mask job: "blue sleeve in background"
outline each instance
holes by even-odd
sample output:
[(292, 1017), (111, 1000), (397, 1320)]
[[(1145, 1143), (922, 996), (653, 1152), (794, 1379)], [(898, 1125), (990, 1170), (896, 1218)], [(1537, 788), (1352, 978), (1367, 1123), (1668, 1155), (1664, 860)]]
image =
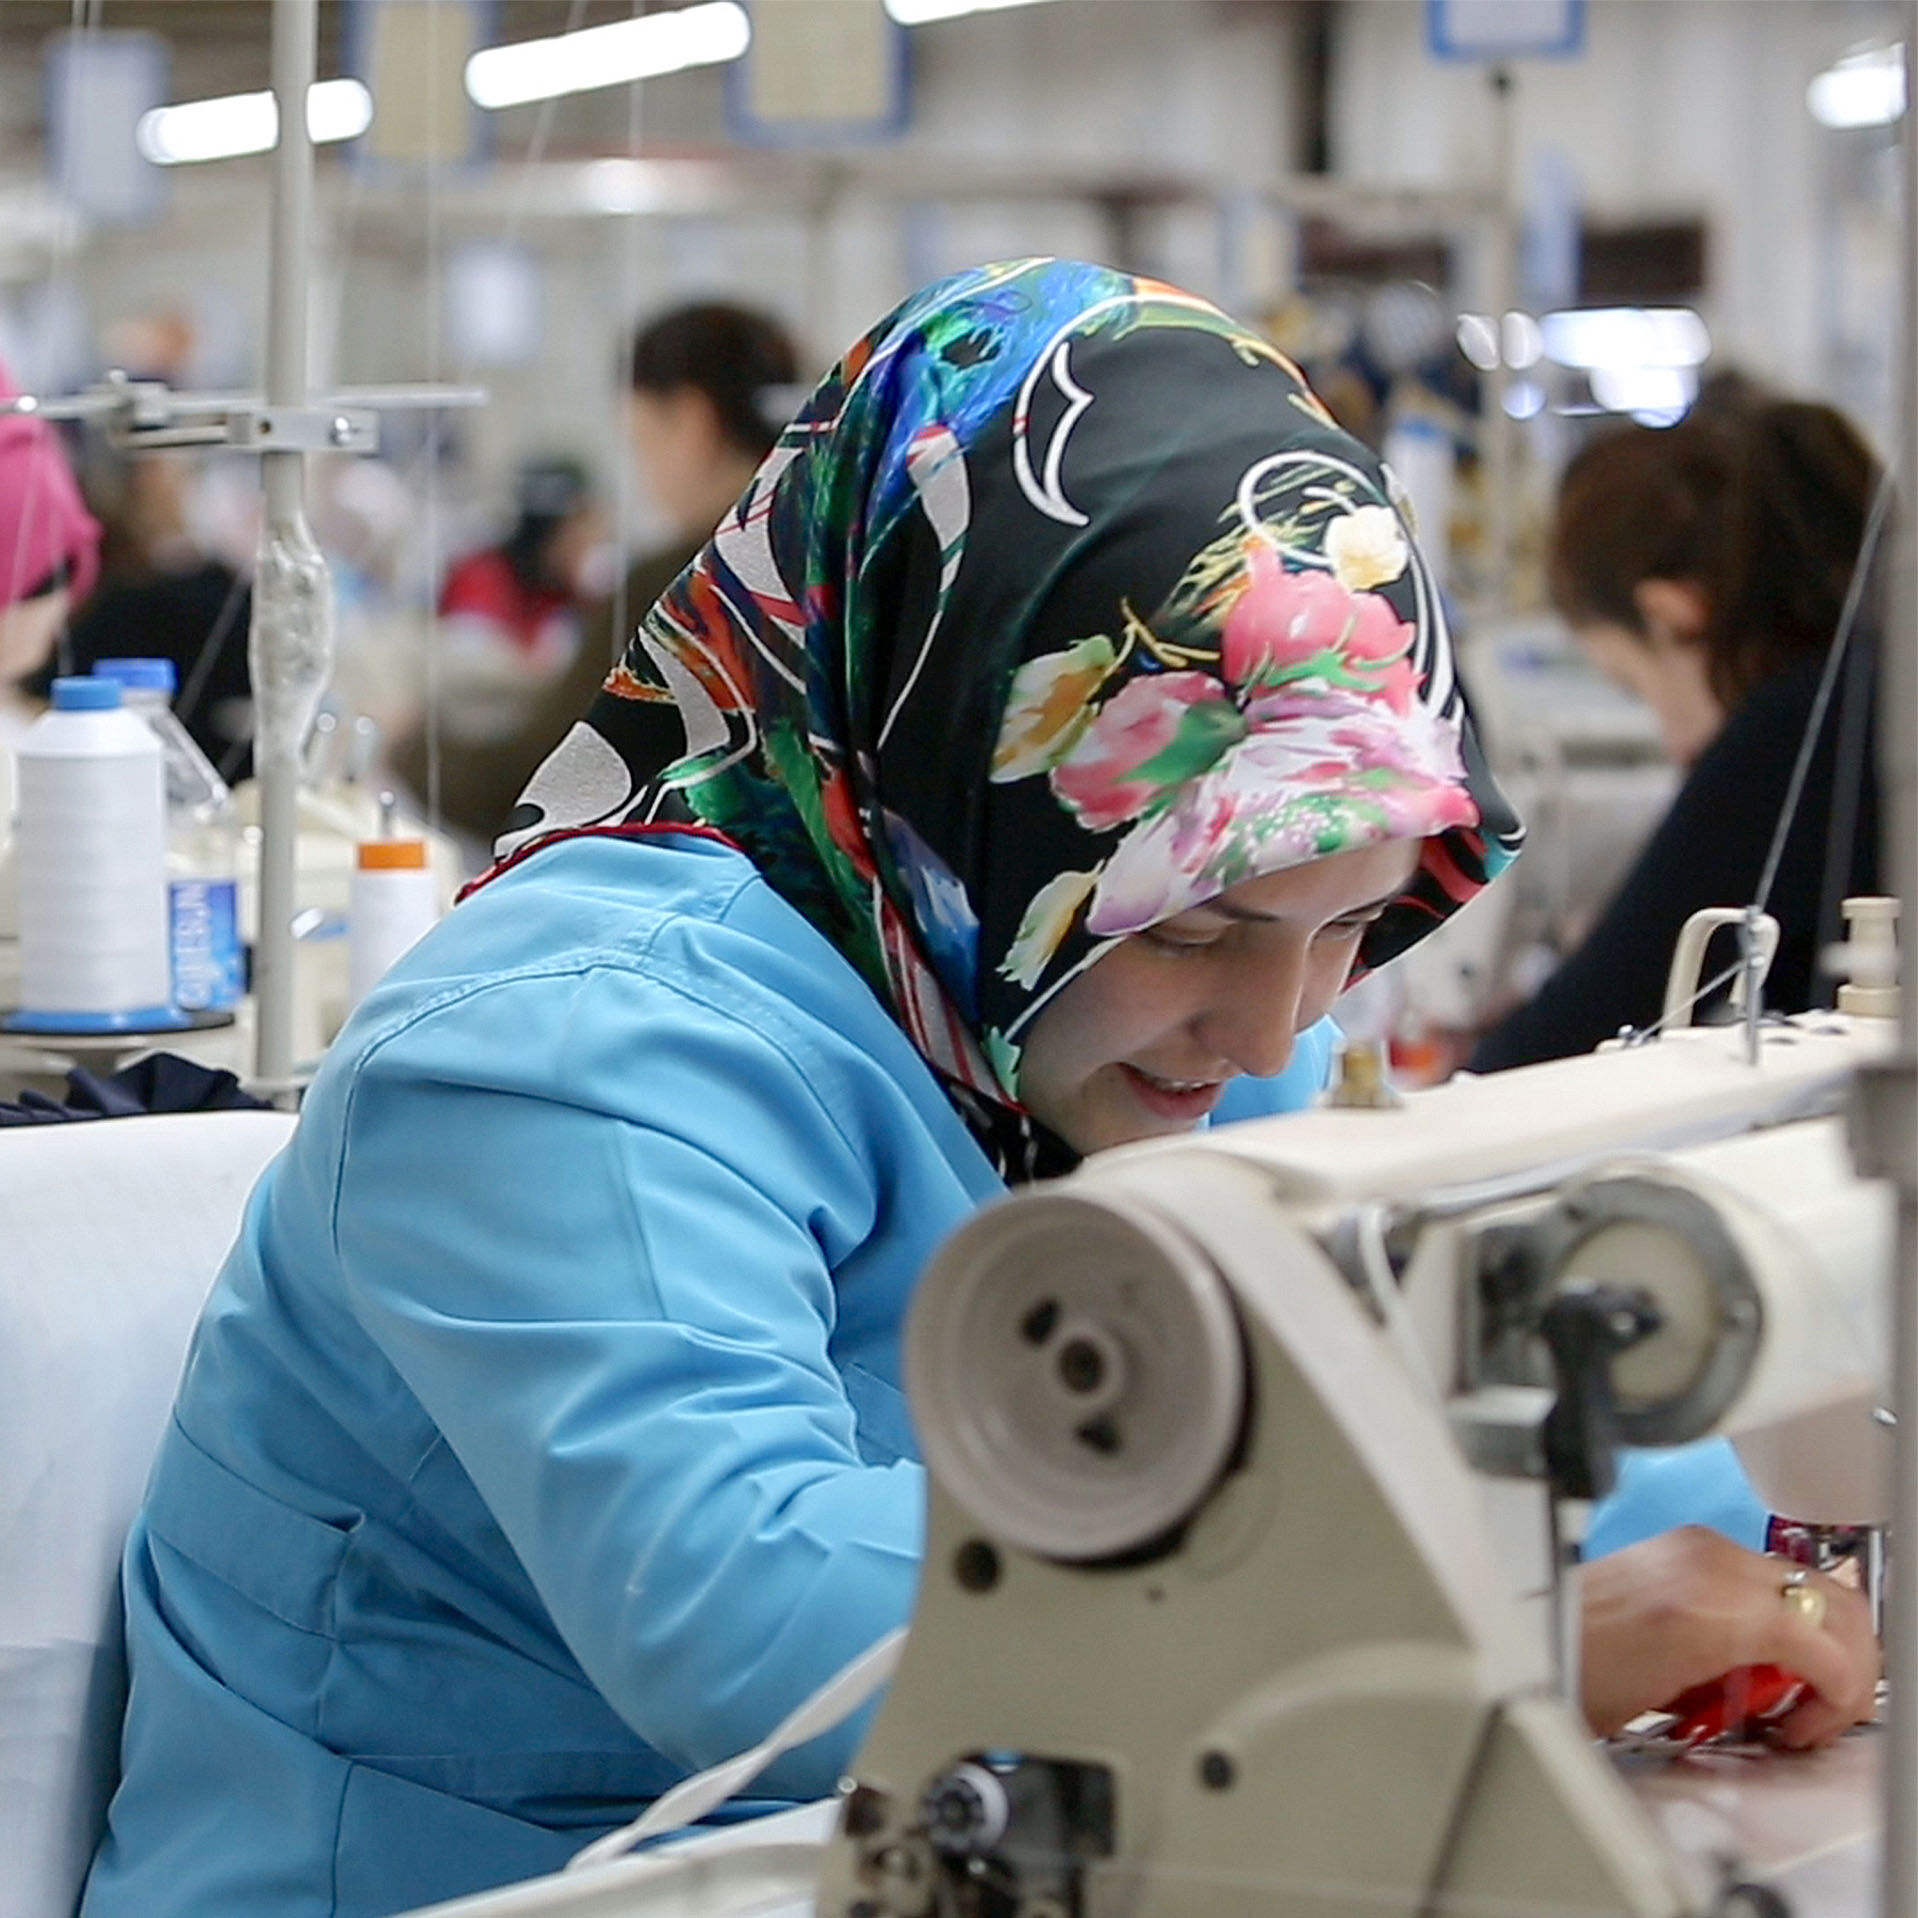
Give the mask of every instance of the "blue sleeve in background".
[(1753, 1492), (1729, 1440), (1712, 1439), (1668, 1450), (1623, 1452), (1619, 1461), (1619, 1482), (1610, 1496), (1594, 1507), (1583, 1555), (1594, 1559), (1677, 1526), (1699, 1523), (1717, 1531), (1750, 1550), (1763, 1550), (1770, 1515)]
[(1230, 1082), (1212, 1116), (1215, 1123), (1273, 1116), (1309, 1107), (1327, 1084), (1335, 1051), (1342, 1035), (1329, 1015), (1297, 1035), (1292, 1058), (1281, 1073), (1265, 1078), (1242, 1076)]

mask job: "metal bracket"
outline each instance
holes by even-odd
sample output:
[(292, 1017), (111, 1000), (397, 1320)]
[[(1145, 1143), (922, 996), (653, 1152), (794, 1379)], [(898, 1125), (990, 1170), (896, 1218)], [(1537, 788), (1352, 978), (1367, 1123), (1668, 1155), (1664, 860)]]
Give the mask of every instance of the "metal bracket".
[(255, 451), (343, 452), (370, 455), (378, 450), (379, 424), (377, 413), (359, 408), (312, 406), (297, 408), (247, 405), (236, 407), (225, 419), (225, 437), (228, 444)]
[(1557, 1396), (1550, 1388), (1515, 1385), (1487, 1385), (1452, 1400), (1445, 1409), (1454, 1434), (1471, 1467), (1490, 1477), (1544, 1480), (1548, 1475), (1544, 1429)]
[(115, 445), (132, 452), (222, 446), (260, 452), (373, 454), (379, 449), (379, 415), (384, 411), (471, 407), (486, 403), (484, 389), (451, 386), (375, 387), (315, 399), (302, 406), (275, 406), (251, 394), (175, 392), (165, 382), (134, 380), (116, 371), (101, 382), (70, 398), (47, 401), (27, 394), (0, 403), (0, 415), (12, 413), (59, 421), (84, 421), (98, 425)]

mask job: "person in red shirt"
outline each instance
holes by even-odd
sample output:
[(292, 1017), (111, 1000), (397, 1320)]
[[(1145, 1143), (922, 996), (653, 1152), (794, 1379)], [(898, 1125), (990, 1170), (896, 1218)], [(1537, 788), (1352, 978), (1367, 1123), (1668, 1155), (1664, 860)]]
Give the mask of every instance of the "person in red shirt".
[(465, 743), (501, 737), (519, 723), (531, 694), (566, 669), (579, 646), (581, 609), (603, 596), (608, 582), (600, 576), (609, 533), (605, 515), (585, 468), (573, 460), (548, 458), (524, 462), (515, 478), (516, 521), (505, 541), (455, 561), (443, 584), (438, 607), (446, 649), (448, 731)]

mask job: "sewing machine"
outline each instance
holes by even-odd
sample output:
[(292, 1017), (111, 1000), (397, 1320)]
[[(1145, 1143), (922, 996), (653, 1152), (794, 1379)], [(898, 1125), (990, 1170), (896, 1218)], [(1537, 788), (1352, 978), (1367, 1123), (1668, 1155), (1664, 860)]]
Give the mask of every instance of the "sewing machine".
[[(1764, 1903), (1765, 1857), (1725, 1855), (1780, 1822), (1763, 1811), (1732, 1838), (1657, 1781), (1633, 1791), (1569, 1706), (1576, 1634), (1562, 1574), (1585, 1501), (1605, 1488), (1613, 1448), (1732, 1433), (1770, 1505), (1805, 1521), (1869, 1523), (1885, 1510), (1883, 1303), (1891, 1197), (1852, 1171), (1840, 1115), (1853, 1070), (1890, 1044), (1888, 1021), (1811, 1015), (1746, 1032), (1674, 1030), (1654, 1044), (1436, 1089), (1383, 1108), (1339, 1107), (1116, 1151), (984, 1212), (953, 1237), (924, 1278), (908, 1335), (908, 1382), (930, 1478), (926, 1568), (903, 1657), (834, 1815), (820, 1809), (441, 1908), (464, 1914), (869, 1918), (1330, 1918), (1331, 1913), (1713, 1918), (1847, 1908)], [(1861, 1735), (1832, 1755), (1852, 1818), (1869, 1813)]]

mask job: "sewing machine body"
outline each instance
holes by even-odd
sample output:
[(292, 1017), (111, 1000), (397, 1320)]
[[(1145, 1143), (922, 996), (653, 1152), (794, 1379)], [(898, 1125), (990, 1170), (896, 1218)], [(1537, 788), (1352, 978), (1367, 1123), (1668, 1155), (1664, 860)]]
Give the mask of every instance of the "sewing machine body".
[[(1551, 1299), (1597, 1282), (1650, 1298), (1658, 1325), (1605, 1368), (1617, 1438), (1673, 1444), (1716, 1431), (1792, 1439), (1770, 1450), (1804, 1519), (1866, 1521), (1882, 1512), (1879, 1306), (1890, 1201), (1851, 1172), (1832, 1106), (1875, 1032), (1825, 1019), (1768, 1029), (1755, 1069), (1726, 1030), (1675, 1034), (1661, 1046), (1445, 1088), (1389, 1111), (1336, 1109), (1102, 1156), (1069, 1182), (1015, 1199), (961, 1231), (934, 1264), (914, 1318), (910, 1379), (933, 1483), (927, 1567), (907, 1656), (865, 1750), (820, 1895), (821, 1914), (1270, 1913), (1572, 1910), (1664, 1918), (1713, 1910), (1718, 1887), (1661, 1841), (1553, 1685), (1562, 1614), (1547, 1467), (1556, 1384), (1537, 1332)], [(1126, 1393), (1099, 1409), (1123, 1441), (1151, 1395), (1190, 1387), (1162, 1352), (1182, 1335), (1128, 1290), (1202, 1288), (1223, 1280), (1244, 1338), (1242, 1422), (1219, 1473), (1191, 1506), (1167, 1453), (1164, 1508), (1063, 1553), (1102, 1494), (1099, 1446), (1070, 1459), (1047, 1421), (1076, 1415), (1071, 1381), (1046, 1404), (1036, 1381), (1077, 1333), (1133, 1365)], [(1021, 1843), (1018, 1804), (957, 1830), (950, 1800), (1015, 1755), (1054, 1781)]]
[[(1759, 1908), (1722, 1903), (1723, 1864), (1671, 1845), (1567, 1704), (1561, 1524), (1567, 1394), (1536, 1334), (1551, 1301), (1596, 1287), (1630, 1288), (1648, 1326), (1612, 1358), (1572, 1437), (1667, 1445), (1715, 1431), (1737, 1435), (1776, 1506), (1806, 1520), (1866, 1521), (1882, 1514), (1882, 1304), (1891, 1202), (1850, 1170), (1839, 1115), (1852, 1071), (1887, 1043), (1881, 1023), (1816, 1016), (1765, 1028), (1756, 1066), (1727, 1028), (1672, 1033), (1656, 1045), (1439, 1088), (1387, 1111), (1330, 1109), (1125, 1149), (989, 1209), (954, 1235), (923, 1281), (910, 1330), (907, 1375), (929, 1471), (927, 1558), (910, 1637), (817, 1865), (816, 1918), (1332, 1918), (1333, 1914), (1580, 1912), (1594, 1918), (1694, 1918)], [(733, 1918), (805, 1910), (801, 1880), (688, 1902), (688, 1878), (666, 1853), (596, 1883), (590, 1871), (446, 1911)]]

